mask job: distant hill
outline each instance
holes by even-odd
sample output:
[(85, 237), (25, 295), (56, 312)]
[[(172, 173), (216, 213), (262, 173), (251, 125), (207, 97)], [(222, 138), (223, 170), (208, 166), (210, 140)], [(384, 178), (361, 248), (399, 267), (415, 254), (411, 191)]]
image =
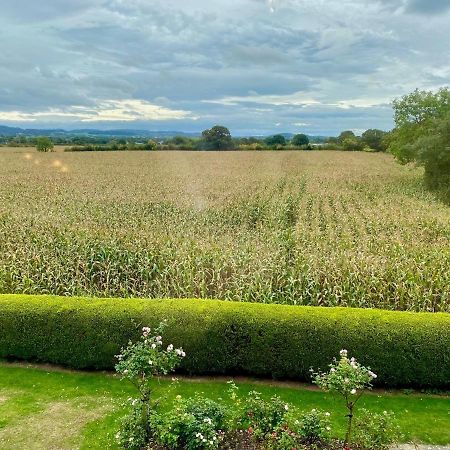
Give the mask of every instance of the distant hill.
[(0, 126), (0, 136), (15, 136), (19, 135), (30, 136), (39, 136), (43, 135), (50, 136), (95, 136), (118, 137), (136, 137), (163, 138), (177, 136), (198, 137), (202, 133), (174, 131), (154, 131), (144, 130), (122, 129), (105, 130), (91, 129), (77, 129), (73, 130), (55, 129), (25, 129), (16, 127)]
[[(41, 136), (43, 135), (51, 137), (72, 137), (76, 136), (95, 137), (99, 137), (122, 138), (131, 137), (135, 138), (139, 137), (146, 138), (162, 139), (176, 136), (197, 137), (201, 137), (201, 132), (165, 131), (157, 131), (126, 129), (113, 129), (109, 130), (89, 129), (90, 128), (82, 129), (67, 130), (61, 129), (27, 129), (15, 127), (4, 126), (0, 125), (0, 136), (7, 137), (12, 137), (20, 135), (25, 136)], [(326, 142), (328, 136), (309, 136), (310, 141), (314, 143)], [(292, 133), (281, 133), (286, 139), (290, 139), (295, 135)], [(264, 134), (266, 135), (254, 136), (259, 138), (263, 138), (271, 134)]]

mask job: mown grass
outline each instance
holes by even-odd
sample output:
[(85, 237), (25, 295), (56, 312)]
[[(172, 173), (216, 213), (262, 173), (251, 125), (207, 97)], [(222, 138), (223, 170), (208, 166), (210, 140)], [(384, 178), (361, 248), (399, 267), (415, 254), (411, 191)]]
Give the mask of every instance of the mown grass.
[(331, 305), (429, 311), (450, 311), (450, 208), (440, 203), (421, 186), (421, 169), (399, 166), (390, 155), (340, 152), (186, 152), (66, 153), (40, 154), (32, 151), (20, 153), (3, 151), (0, 155), (0, 292), (121, 297), (201, 297), (272, 303)]
[[(99, 373), (72, 372), (48, 367), (26, 367), (0, 363), (0, 449), (34, 448), (67, 448), (98, 449), (115, 448), (114, 436), (118, 420), (124, 413), (123, 403), (135, 393), (132, 386), (109, 374)], [(391, 410), (395, 412), (404, 435), (403, 440), (439, 444), (450, 444), (450, 418), (448, 414), (448, 397), (422, 394), (409, 394), (377, 392), (368, 394), (361, 402), (361, 406), (376, 411)], [(309, 410), (313, 408), (322, 408), (331, 412), (332, 421), (338, 433), (343, 433), (345, 417), (340, 398), (298, 385), (236, 380), (243, 394), (254, 388), (267, 397), (276, 394), (301, 410)], [(181, 380), (175, 388), (170, 388), (170, 381), (155, 382), (156, 395), (167, 397), (167, 402), (172, 401), (175, 395), (191, 396), (200, 391), (210, 398), (226, 398), (227, 385), (225, 380)]]

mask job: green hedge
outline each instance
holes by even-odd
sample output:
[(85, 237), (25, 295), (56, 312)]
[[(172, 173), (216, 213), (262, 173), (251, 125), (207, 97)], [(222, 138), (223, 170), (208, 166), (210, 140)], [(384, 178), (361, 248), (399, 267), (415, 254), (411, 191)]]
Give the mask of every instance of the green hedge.
[(349, 353), (379, 374), (378, 381), (388, 386), (435, 387), (443, 388), (450, 385), (450, 315), (442, 313), (409, 313), (365, 309), (309, 307), (239, 303), (210, 300), (180, 299), (171, 300), (66, 298), (49, 296), (0, 295), (0, 358), (15, 358), (61, 364), (78, 368), (112, 369), (115, 355), (128, 340), (137, 337), (143, 324), (153, 326), (163, 319), (168, 319), (167, 340), (184, 347), (187, 354), (183, 367), (184, 371), (193, 374), (245, 374), (254, 376), (310, 380), (309, 371), (311, 367), (325, 369), (341, 348), (347, 348)]

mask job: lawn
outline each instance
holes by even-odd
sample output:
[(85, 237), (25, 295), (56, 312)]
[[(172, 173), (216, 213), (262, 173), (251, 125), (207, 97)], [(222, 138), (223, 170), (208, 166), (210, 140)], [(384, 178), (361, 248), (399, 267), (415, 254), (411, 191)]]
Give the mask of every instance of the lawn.
[[(66, 371), (49, 367), (30, 367), (0, 363), (0, 446), (3, 450), (29, 448), (38, 449), (61, 448), (102, 449), (115, 448), (114, 437), (116, 421), (123, 413), (123, 402), (135, 393), (132, 386), (110, 374)], [(423, 394), (386, 393), (381, 391), (368, 394), (361, 402), (361, 406), (367, 407), (374, 411), (392, 410), (396, 413), (406, 441), (420, 441), (425, 443), (444, 444), (450, 443), (449, 397)], [(331, 412), (332, 421), (341, 431), (344, 423), (343, 412), (339, 399), (306, 386), (277, 383), (264, 383), (248, 380), (236, 380), (243, 393), (255, 389), (267, 397), (277, 393), (282, 399), (303, 410), (322, 408)], [(225, 380), (200, 380), (182, 379), (176, 389), (169, 389), (170, 382), (165, 380), (155, 384), (159, 395), (165, 395), (169, 400), (176, 395), (191, 396), (196, 392), (202, 392), (210, 398), (220, 398), (226, 396), (227, 385)]]

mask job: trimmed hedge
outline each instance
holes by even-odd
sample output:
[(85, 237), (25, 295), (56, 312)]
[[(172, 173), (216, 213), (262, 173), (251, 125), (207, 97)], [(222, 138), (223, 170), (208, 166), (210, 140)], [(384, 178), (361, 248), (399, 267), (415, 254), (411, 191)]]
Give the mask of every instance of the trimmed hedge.
[(76, 368), (111, 369), (121, 346), (138, 336), (143, 325), (154, 326), (165, 318), (169, 323), (165, 339), (185, 348), (187, 354), (182, 369), (191, 374), (236, 374), (310, 381), (309, 368), (326, 368), (341, 348), (345, 348), (362, 363), (371, 367), (378, 375), (377, 383), (392, 386), (429, 387), (445, 388), (450, 385), (450, 315), (442, 313), (415, 313), (362, 309), (289, 306), (188, 299), (95, 299), (46, 296), (0, 295), (0, 358), (13, 358), (61, 364)]

